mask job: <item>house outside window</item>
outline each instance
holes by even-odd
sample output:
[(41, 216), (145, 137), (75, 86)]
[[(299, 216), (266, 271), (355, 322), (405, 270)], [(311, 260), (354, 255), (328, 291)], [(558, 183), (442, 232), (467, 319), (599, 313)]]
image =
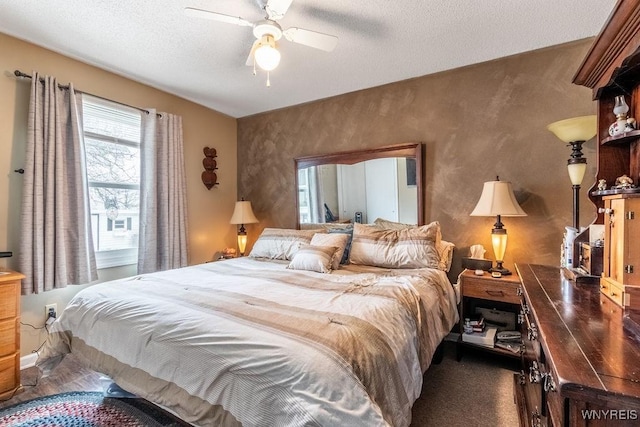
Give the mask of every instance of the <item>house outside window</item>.
[(84, 94), (83, 99), (83, 127), (92, 224), (92, 234), (96, 256), (97, 268), (105, 268), (137, 263), (137, 254), (139, 225), (140, 151), (141, 114), (139, 110)]

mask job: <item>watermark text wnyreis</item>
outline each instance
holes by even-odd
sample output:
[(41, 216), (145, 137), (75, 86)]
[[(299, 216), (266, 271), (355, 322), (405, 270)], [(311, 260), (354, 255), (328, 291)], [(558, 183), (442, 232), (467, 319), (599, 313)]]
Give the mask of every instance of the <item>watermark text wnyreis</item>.
[(593, 410), (581, 410), (581, 414), (583, 419), (588, 420), (638, 420), (639, 418), (637, 410), (619, 410), (615, 409), (599, 410), (591, 409)]

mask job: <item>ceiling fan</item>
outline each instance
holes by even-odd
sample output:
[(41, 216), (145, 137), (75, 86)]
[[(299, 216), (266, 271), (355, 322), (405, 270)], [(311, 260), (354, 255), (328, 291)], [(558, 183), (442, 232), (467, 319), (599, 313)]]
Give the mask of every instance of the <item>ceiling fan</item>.
[[(243, 26), (252, 27), (256, 40), (253, 44), (245, 65), (254, 66), (254, 75), (256, 64), (268, 73), (278, 66), (281, 56), (276, 47), (276, 42), (280, 40), (283, 36), (289, 41), (325, 51), (330, 52), (336, 47), (338, 40), (335, 36), (296, 27), (291, 27), (283, 30), (277, 21), (283, 18), (293, 0), (257, 0), (259, 7), (267, 13), (265, 19), (255, 22), (251, 22), (242, 18), (195, 8), (187, 7), (183, 10), (187, 16), (201, 18)], [(269, 76), (267, 78), (267, 86), (270, 86)]]

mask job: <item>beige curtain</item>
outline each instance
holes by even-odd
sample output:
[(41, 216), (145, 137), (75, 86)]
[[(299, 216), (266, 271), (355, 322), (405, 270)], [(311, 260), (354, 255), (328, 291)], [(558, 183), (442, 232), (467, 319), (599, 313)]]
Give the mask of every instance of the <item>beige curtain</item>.
[(97, 273), (91, 231), (88, 191), (81, 127), (81, 95), (76, 95), (72, 83), (66, 88), (59, 88), (55, 78), (47, 76), (42, 78), (35, 72), (32, 77), (27, 131), (28, 133), (26, 152), (22, 208), (22, 236), (20, 244), (20, 269), (26, 276), (22, 283), (22, 294), (31, 294), (64, 287), (69, 284), (85, 284), (97, 279)]
[(187, 265), (187, 231), (186, 186), (183, 150), (182, 117), (166, 113), (156, 114), (156, 110), (150, 109), (148, 115), (143, 115), (141, 149), (140, 234), (138, 252), (138, 274), (183, 267)]

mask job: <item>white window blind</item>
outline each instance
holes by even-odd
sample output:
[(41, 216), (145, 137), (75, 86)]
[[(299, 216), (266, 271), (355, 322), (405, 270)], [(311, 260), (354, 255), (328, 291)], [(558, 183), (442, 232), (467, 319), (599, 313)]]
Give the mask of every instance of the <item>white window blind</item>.
[(133, 108), (84, 94), (83, 99), (83, 126), (92, 223), (92, 231), (98, 269), (137, 263), (137, 255), (139, 219), (140, 155), (141, 112)]

